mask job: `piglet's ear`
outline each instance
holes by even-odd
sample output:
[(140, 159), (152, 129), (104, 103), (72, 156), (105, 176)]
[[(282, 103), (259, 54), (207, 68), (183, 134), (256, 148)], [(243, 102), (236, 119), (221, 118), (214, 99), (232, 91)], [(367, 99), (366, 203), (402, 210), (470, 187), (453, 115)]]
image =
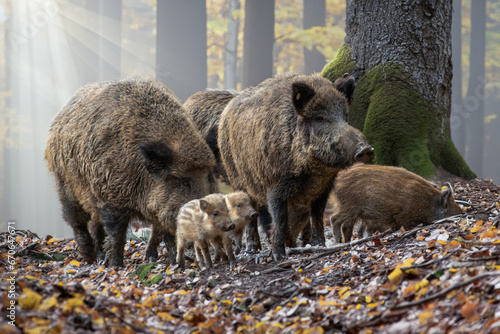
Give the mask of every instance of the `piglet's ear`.
[(297, 82), (292, 84), (292, 98), (293, 104), (298, 114), (302, 116), (304, 109), (305, 105), (314, 97), (316, 93), (314, 89), (306, 83), (301, 82)]
[(200, 201), (199, 199), (200, 209), (204, 212), (206, 212), (208, 208), (209, 204), (207, 201), (201, 199)]
[(171, 171), (173, 163), (174, 157), (173, 159), (174, 154), (172, 150), (162, 142), (152, 141), (152, 142), (139, 143), (139, 152), (142, 159), (142, 162), (148, 172), (152, 177), (156, 179), (160, 179), (167, 175)]
[(449, 207), (451, 203), (449, 203), (453, 200), (452, 191), (450, 188), (446, 188), (441, 192), (440, 199), (440, 203), (441, 207), (445, 208)]

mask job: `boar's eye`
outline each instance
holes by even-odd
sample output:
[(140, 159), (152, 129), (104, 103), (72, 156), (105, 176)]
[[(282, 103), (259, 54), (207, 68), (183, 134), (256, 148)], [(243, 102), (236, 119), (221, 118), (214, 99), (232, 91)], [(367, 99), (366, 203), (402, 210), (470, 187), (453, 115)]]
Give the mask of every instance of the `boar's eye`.
[(183, 178), (181, 181), (182, 185), (186, 187), (190, 187), (190, 182), (188, 178)]
[(327, 118), (325, 116), (321, 115), (317, 115), (315, 118), (315, 121), (319, 122), (323, 122), (327, 121)]
[(218, 212), (213, 212), (212, 215), (214, 218), (218, 216)]
[(239, 209), (240, 207), (241, 209), (241, 204), (238, 203), (234, 206)]

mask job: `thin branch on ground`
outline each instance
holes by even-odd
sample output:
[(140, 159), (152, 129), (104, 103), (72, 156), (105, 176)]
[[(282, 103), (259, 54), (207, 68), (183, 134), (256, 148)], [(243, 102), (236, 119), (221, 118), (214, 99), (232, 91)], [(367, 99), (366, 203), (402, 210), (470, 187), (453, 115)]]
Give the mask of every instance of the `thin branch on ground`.
[(500, 272), (490, 272), (488, 273), (484, 273), (474, 277), (466, 281), (453, 285), (434, 294), (416, 301), (410, 302), (404, 302), (391, 307), (391, 310), (396, 310), (411, 307), (418, 305), (424, 304), (435, 299), (445, 296), (450, 292), (454, 290), (459, 289), (477, 281), (488, 277), (495, 276), (500, 276)]

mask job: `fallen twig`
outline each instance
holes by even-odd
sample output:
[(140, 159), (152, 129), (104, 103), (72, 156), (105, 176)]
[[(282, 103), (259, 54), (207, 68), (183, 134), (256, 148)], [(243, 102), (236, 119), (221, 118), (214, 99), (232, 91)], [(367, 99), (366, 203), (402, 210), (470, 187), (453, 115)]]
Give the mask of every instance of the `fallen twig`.
[(393, 230), (388, 230), (382, 233), (361, 239), (349, 243), (339, 244), (339, 245), (327, 248), (323, 248), (320, 254), (307, 258), (307, 260), (312, 260), (338, 252), (351, 248), (353, 246), (368, 242), (384, 236), (391, 233), (392, 231)]
[(484, 214), (493, 209), (496, 207), (496, 203), (500, 202), (500, 195), (495, 201), (495, 202), (485, 209), (483, 210), (478, 211), (476, 214)]
[(418, 305), (423, 304), (428, 302), (446, 295), (450, 292), (454, 290), (459, 289), (477, 281), (487, 277), (494, 276), (499, 276), (500, 272), (488, 272), (474, 277), (466, 281), (453, 285), (434, 294), (416, 301), (410, 302), (404, 302), (391, 307), (391, 310), (395, 310), (400, 309), (411, 307)]

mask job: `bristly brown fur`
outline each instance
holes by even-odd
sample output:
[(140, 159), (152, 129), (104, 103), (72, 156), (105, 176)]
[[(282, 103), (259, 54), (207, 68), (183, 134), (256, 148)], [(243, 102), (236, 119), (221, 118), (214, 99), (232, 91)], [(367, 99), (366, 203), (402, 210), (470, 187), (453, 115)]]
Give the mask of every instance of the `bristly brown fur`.
[(164, 236), (171, 257), (175, 257), (175, 221), (179, 208), (187, 201), (207, 195), (214, 187), (215, 179), (209, 180), (209, 173), (215, 163), (213, 155), (172, 91), (161, 83), (150, 81), (123, 80), (115, 82), (99, 82), (86, 85), (80, 89), (55, 118), (51, 127), (45, 153), (45, 157), (50, 171), (55, 175), (65, 218), (73, 228), (80, 251), (89, 262), (93, 262), (102, 247), (102, 242), (91, 237), (87, 224), (91, 221), (96, 225), (103, 224), (108, 236), (106, 262), (112, 265), (123, 265), (123, 245), (128, 222), (135, 217), (153, 224), (153, 232), (147, 255), (156, 256), (156, 247)]
[(238, 94), (232, 91), (216, 89), (209, 89), (195, 93), (185, 101), (183, 105), (187, 112), (192, 118), (200, 133), (214, 153), (217, 162), (215, 170), (216, 177), (220, 178), (224, 182), (227, 178), (224, 167), (221, 161), (219, 149), (217, 142), (217, 135), (220, 116), (222, 112), (231, 99), (232, 99)]
[(346, 170), (338, 173), (332, 196), (334, 207), (334, 213), (331, 217), (331, 223), (335, 241), (340, 243), (343, 235), (345, 242), (350, 242), (354, 225), (358, 220), (362, 220), (363, 229), (368, 235), (378, 230), (382, 232), (388, 229), (411, 228), (421, 224), (428, 224), (435, 220), (462, 213), (461, 209), (455, 202), (450, 188), (441, 192), (435, 188), (427, 181), (421, 177), (403, 168), (387, 166), (369, 165), (356, 165)]
[(348, 103), (345, 95), (338, 91), (330, 81), (317, 75), (281, 74), (263, 82), (257, 86), (246, 89), (231, 100), (222, 113), (219, 126), (218, 141), (222, 159), (228, 178), (233, 189), (246, 191), (258, 206), (267, 205), (276, 228), (273, 237), (273, 255), (277, 260), (285, 254), (285, 239), (295, 238), (310, 220), (301, 220), (311, 214), (313, 229), (324, 244), (324, 234), (322, 216), (334, 179), (338, 171), (351, 165), (358, 160), (366, 161), (372, 151), (361, 132), (347, 124)]

